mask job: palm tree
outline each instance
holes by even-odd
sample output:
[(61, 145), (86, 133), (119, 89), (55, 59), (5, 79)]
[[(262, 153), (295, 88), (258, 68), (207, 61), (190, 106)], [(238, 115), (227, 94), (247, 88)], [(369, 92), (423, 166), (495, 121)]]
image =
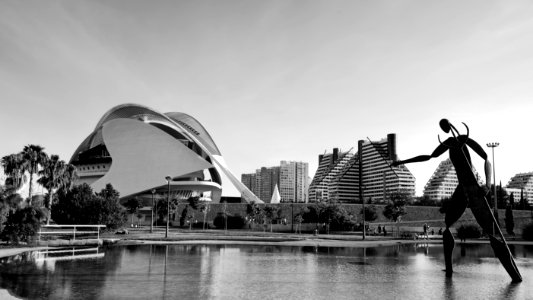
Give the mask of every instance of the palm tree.
[(65, 171), (63, 175), (63, 183), (61, 187), (59, 187), (68, 191), (69, 190), (73, 187), (75, 181), (78, 177), (77, 170), (75, 166), (71, 164), (66, 164), (65, 167)]
[(60, 160), (58, 155), (51, 155), (50, 157), (46, 156), (42, 164), (43, 165), (42, 169), (38, 173), (40, 177), (37, 182), (41, 184), (45, 188), (48, 190), (48, 198), (44, 206), (48, 209), (47, 221), (47, 225), (49, 225), (51, 215), (52, 203), (54, 191), (63, 188), (69, 189), (72, 180), (68, 171), (70, 165), (66, 164), (63, 160)]
[(22, 156), (22, 171), (28, 171), (30, 176), (29, 179), (29, 189), (28, 204), (31, 205), (32, 198), (33, 176), (35, 174), (37, 174), (39, 168), (43, 163), (46, 159), (46, 154), (43, 147), (39, 145), (35, 145), (31, 144), (24, 147), (23, 151), (21, 152)]
[(12, 180), (12, 185), (11, 183), (12, 188), (16, 189), (19, 185), (20, 180), (22, 175), (21, 167), (22, 161), (22, 155), (19, 153), (13, 154), (2, 157), (1, 163), (3, 168), (4, 173), (9, 176)]

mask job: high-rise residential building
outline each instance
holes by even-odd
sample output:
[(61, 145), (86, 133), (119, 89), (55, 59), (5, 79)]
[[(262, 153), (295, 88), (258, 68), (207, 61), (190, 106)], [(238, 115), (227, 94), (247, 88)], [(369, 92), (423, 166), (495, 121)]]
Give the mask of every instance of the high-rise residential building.
[(533, 172), (529, 172), (527, 173), (519, 173), (512, 177), (507, 186), (506, 189), (509, 194), (512, 193), (514, 194), (515, 201), (521, 197), (523, 197), (527, 200), (529, 204), (533, 204)]
[(415, 178), (405, 166), (392, 167), (391, 163), (396, 160), (396, 134), (389, 134), (386, 138), (379, 141), (358, 141), (358, 152), (354, 154), (352, 150), (341, 152), (338, 148), (334, 148), (332, 153), (319, 155), (319, 165), (309, 189), (309, 202), (322, 202), (320, 201), (351, 203), (361, 202), (359, 188), (365, 200), (371, 198), (371, 202), (385, 202), (389, 194), (402, 192), (414, 195), (415, 187)]
[(248, 187), (251, 192), (257, 195), (260, 195), (255, 192), (257, 191), (256, 184), (256, 174), (254, 173), (250, 173), (252, 174), (242, 174), (241, 178), (241, 182), (247, 187)]
[(440, 163), (426, 184), (424, 188), (423, 195), (428, 198), (432, 200), (440, 200), (451, 197), (457, 187), (458, 183), (457, 175), (454, 166), (449, 158)]
[[(441, 200), (446, 198), (450, 198), (454, 192), (459, 182), (458, 181), (456, 172), (454, 166), (449, 158), (440, 163), (426, 184), (424, 188), (423, 195), (428, 198), (432, 200)], [(484, 182), (476, 171), (474, 167), (472, 167), (475, 176), (480, 184), (481, 186)]]
[(277, 185), (281, 197), (280, 202), (307, 202), (308, 174), (308, 163), (291, 161), (281, 161), (280, 166), (270, 167), (264, 167), (251, 174), (242, 174), (241, 179), (242, 183), (250, 189), (254, 194), (258, 195), (260, 199), (268, 203), (271, 201), (276, 185)]
[(354, 175), (354, 170), (350, 171), (353, 166), (355, 156), (351, 151), (343, 152), (336, 148), (334, 148), (332, 153), (319, 155), (319, 166), (311, 183), (309, 189), (309, 202), (316, 202), (330, 201), (343, 202), (354, 202), (358, 197), (358, 183), (353, 180), (358, 180), (357, 171)]
[(308, 176), (308, 163), (292, 161), (280, 161), (280, 188), (281, 202), (298, 202), (303, 203), (307, 202)]
[(262, 167), (260, 170), (260, 187), (261, 185), (259, 197), (265, 202), (269, 203), (272, 197), (274, 190), (275, 186), (280, 184), (280, 167)]

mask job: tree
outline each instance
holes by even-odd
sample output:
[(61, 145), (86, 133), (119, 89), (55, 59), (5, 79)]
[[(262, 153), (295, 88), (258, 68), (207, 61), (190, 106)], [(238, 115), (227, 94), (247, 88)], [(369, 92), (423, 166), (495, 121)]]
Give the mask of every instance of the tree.
[(24, 242), (28, 243), (33, 241), (40, 227), (41, 220), (46, 215), (40, 208), (36, 208), (28, 205), (27, 207), (18, 209), (8, 215), (5, 225), (0, 235), (0, 239), (9, 243), (18, 244)]
[(515, 235), (514, 230), (514, 225), (515, 227), (513, 212), (512, 207), (512, 203), (510, 202), (506, 207), (505, 215), (505, 219), (504, 219), (506, 227), (506, 230), (509, 235), (513, 236)]
[(523, 190), (522, 189), (520, 196), (519, 207), (520, 209), (525, 210), (529, 209), (530, 207), (527, 197), (524, 196)]
[(263, 213), (264, 220), (264, 224), (270, 224), (270, 230), (272, 233), (272, 226), (275, 215), (276, 217), (277, 211), (278, 209), (279, 211), (279, 207), (275, 207), (266, 205), (263, 207), (264, 215)]
[(128, 213), (132, 214), (131, 215), (131, 221), (132, 227), (134, 222), (133, 220), (134, 214), (137, 213), (138, 209), (142, 207), (141, 203), (136, 197), (128, 199), (128, 200), (124, 205), (127, 209)]
[(383, 213), (384, 216), (388, 219), (394, 222), (398, 222), (402, 219), (400, 218), (407, 213), (406, 210), (405, 205), (406, 207), (406, 201), (400, 198), (393, 198), (385, 207)]
[(188, 211), (188, 205), (186, 205), (182, 211), (180, 219), (180, 227), (183, 227), (184, 226), (186, 219), (187, 221)]
[(296, 232), (297, 233), (301, 234), (301, 225), (304, 220), (303, 216), (303, 212), (300, 212), (294, 216), (294, 222), (296, 222), (297, 223)]
[(85, 211), (87, 204), (91, 202), (95, 196), (92, 189), (89, 185), (84, 183), (73, 187), (70, 191), (57, 193), (57, 201), (53, 204), (52, 215), (52, 219), (59, 224), (88, 224), (88, 216), (89, 212)]
[[(198, 210), (200, 207), (200, 197), (196, 196), (192, 196), (187, 199), (188, 206), (189, 206), (194, 210)], [(191, 231), (194, 217), (194, 212), (193, 210), (192, 215), (187, 216), (187, 218), (189, 222), (189, 228)]]
[(44, 147), (37, 145), (30, 144), (24, 147), (22, 153), (22, 170), (29, 172), (29, 187), (28, 204), (32, 205), (31, 204), (33, 184), (33, 175), (36, 174), (46, 159), (46, 154), (44, 151)]
[(116, 229), (123, 225), (127, 220), (127, 216), (126, 211), (123, 206), (119, 203), (119, 193), (109, 184), (98, 193), (94, 193), (92, 188), (86, 183), (73, 187), (70, 191), (58, 193), (58, 201), (53, 205), (52, 218), (57, 222), (61, 224), (101, 224), (106, 225), (108, 230)]
[(259, 222), (263, 220), (263, 211), (260, 206), (256, 203), (254, 202), (250, 202), (252, 203), (248, 203), (246, 208), (247, 216), (249, 222), (258, 224)]
[(302, 216), (304, 220), (304, 222), (309, 223), (318, 223), (319, 210), (317, 205), (309, 205), (303, 210), (303, 214)]
[(192, 209), (197, 210), (199, 207), (199, 201), (200, 197), (196, 196), (192, 196), (187, 199), (188, 204)]
[[(506, 190), (502, 188), (501, 184), (496, 187), (497, 195), (497, 206), (499, 209), (503, 209), (507, 204), (508, 198), (509, 196)], [(490, 189), (489, 191), (489, 195), (487, 195), (487, 198), (491, 207), (494, 207), (494, 184), (492, 184)]]
[(89, 219), (89, 224), (105, 224), (107, 229), (115, 229), (121, 227), (127, 220), (127, 216), (126, 211), (119, 201), (120, 195), (118, 191), (114, 189), (112, 185), (108, 183), (105, 188), (98, 193), (95, 194), (90, 204), (94, 209), (95, 214)]
[[(377, 219), (378, 218), (377, 211), (375, 205), (371, 205), (369, 206), (365, 206), (364, 210), (364, 214), (365, 222), (371, 222)], [(360, 214), (363, 214), (363, 209), (361, 209)]]
[(320, 223), (324, 223), (326, 226), (326, 231), (329, 235), (329, 231), (331, 223), (337, 218), (339, 206), (336, 204), (331, 204), (327, 205), (323, 205), (325, 206), (320, 205), (318, 206), (319, 212), (319, 216), (318, 220)]
[(3, 229), (3, 225), (6, 221), (10, 213), (14, 212), (17, 208), (21, 208), (21, 204), (25, 202), (19, 194), (15, 193), (13, 189), (6, 189), (0, 186), (0, 233)]
[[(156, 203), (158, 218), (159, 216), (159, 220), (163, 220), (167, 217), (168, 213), (168, 198), (166, 197), (161, 199)], [(178, 206), (178, 200), (175, 198), (170, 200), (170, 213), (175, 212)]]
[[(5, 174), (11, 179), (10, 188), (16, 190), (19, 186), (21, 182), (22, 176), (23, 175), (21, 165), (22, 167), (22, 156), (21, 152), (16, 154), (12, 154), (2, 157), (1, 163)], [(8, 185), (7, 183), (6, 181), (6, 185)]]
[(205, 230), (206, 221), (207, 213), (208, 213), (210, 209), (209, 202), (207, 201), (202, 201), (199, 208), (200, 210), (203, 214), (203, 220), (202, 229)]
[(421, 197), (417, 197), (413, 203), (413, 205), (420, 206), (437, 206), (439, 205), (437, 200), (433, 200), (431, 199), (427, 196), (423, 196)]
[(48, 211), (47, 216), (47, 225), (49, 224), (51, 216), (52, 202), (55, 191), (62, 189), (70, 189), (72, 183), (76, 175), (76, 169), (73, 165), (67, 164), (62, 160), (60, 160), (58, 155), (52, 155), (49, 157), (45, 155), (42, 165), (42, 169), (37, 173), (41, 176), (38, 181), (44, 188), (48, 190), (48, 196), (45, 205)]

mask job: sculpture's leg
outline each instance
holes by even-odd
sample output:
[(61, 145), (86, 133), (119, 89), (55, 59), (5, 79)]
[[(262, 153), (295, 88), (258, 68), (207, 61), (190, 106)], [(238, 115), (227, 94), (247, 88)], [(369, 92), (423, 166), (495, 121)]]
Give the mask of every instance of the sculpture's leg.
[(490, 242), (494, 252), (508, 273), (511, 277), (513, 282), (521, 282), (522, 278), (518, 270), (511, 253), (505, 241), (501, 241), (497, 239), (492, 235), (489, 234)]
[(446, 227), (451, 227), (463, 214), (466, 209), (468, 202), (464, 189), (462, 185), (458, 185), (451, 198), (447, 208), (445, 212), (445, 221)]
[(455, 241), (453, 236), (449, 229), (450, 225), (451, 226), (459, 219), (466, 209), (467, 205), (467, 198), (463, 188), (460, 184), (454, 192), (446, 209), (445, 214), (445, 218), (446, 228), (443, 234), (443, 244), (445, 260), (446, 274), (447, 277), (451, 277), (453, 273), (452, 258), (453, 250), (455, 245)]
[(489, 233), (490, 242), (494, 252), (512, 279), (513, 282), (521, 282), (522, 278), (515, 263), (512, 255), (509, 249), (501, 231), (495, 219), (484, 195), (484, 191), (478, 187), (476, 191), (469, 191), (470, 208), (479, 225), (483, 228), (484, 232)]
[(454, 238), (449, 229), (447, 227), (443, 233), (443, 242), (445, 261), (445, 267), (446, 277), (452, 277), (453, 272), (452, 259), (452, 255), (455, 244)]

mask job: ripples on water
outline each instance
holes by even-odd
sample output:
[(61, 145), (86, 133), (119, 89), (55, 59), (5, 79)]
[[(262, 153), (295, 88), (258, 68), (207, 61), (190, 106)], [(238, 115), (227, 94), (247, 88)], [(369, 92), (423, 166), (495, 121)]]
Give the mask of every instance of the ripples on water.
[(533, 248), (525, 246), (510, 246), (525, 282), (519, 284), (513, 284), (488, 245), (474, 245), (458, 246), (454, 253), (455, 276), (449, 280), (443, 275), (444, 259), (441, 245), (413, 244), (388, 247), (358, 248), (204, 245), (189, 245), (153, 246), (147, 245), (88, 249), (74, 252), (70, 249), (62, 253), (30, 252), (0, 260), (0, 287), (5, 290), (0, 294), (33, 299), (384, 299), (533, 299)]

